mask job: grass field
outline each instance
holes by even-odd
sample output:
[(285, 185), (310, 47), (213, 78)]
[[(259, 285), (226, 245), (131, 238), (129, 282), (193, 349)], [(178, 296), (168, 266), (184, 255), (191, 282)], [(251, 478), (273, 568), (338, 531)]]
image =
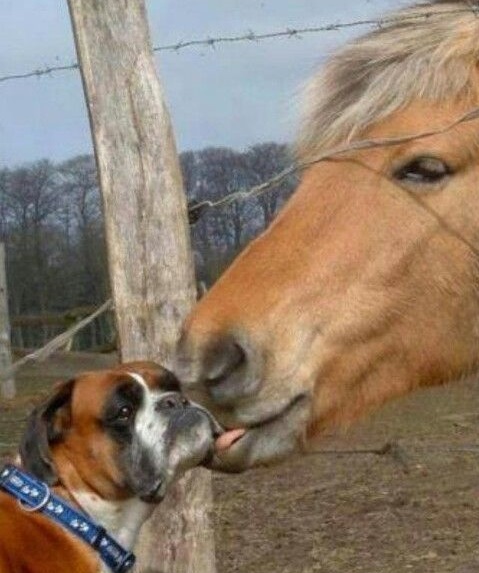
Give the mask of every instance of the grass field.
[[(214, 515), (219, 573), (477, 573), (479, 569), (479, 382), (461, 383), (416, 394), (391, 404), (343, 437), (329, 437), (317, 447), (336, 449), (379, 448), (389, 441), (399, 444), (398, 455), (351, 454), (347, 455), (317, 453), (273, 468), (255, 470), (239, 476), (216, 475), (214, 479), (215, 499)], [(77, 372), (106, 366), (114, 361), (112, 357), (97, 355), (68, 355), (62, 354), (47, 363), (28, 367), (17, 377), (21, 395), (11, 404), (0, 404), (0, 455), (13, 452), (20, 436), (24, 417), (40, 395), (47, 392), (52, 382), (71, 377)]]

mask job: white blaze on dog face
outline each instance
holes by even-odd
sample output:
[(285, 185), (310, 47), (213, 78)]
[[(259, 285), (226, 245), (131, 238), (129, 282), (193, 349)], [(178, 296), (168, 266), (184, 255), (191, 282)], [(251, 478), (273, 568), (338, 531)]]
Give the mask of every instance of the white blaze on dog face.
[(159, 501), (164, 497), (167, 487), (180, 473), (203, 462), (212, 453), (214, 438), (220, 431), (219, 427), (205, 409), (190, 402), (178, 392), (170, 390), (171, 381), (167, 385), (168, 391), (161, 388), (161, 379), (158, 385), (152, 386), (138, 372), (126, 372), (132, 383), (125, 381), (115, 389), (109, 401), (106, 416), (106, 425), (112, 437), (120, 446), (119, 464), (127, 477), (128, 485), (138, 496), (147, 501)]

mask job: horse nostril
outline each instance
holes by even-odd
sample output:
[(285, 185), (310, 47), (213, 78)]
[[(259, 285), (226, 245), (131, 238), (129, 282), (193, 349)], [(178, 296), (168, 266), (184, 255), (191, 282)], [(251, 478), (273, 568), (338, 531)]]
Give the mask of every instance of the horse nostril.
[(244, 338), (240, 341), (236, 337), (233, 341), (231, 338), (211, 348), (204, 363), (205, 367), (203, 373), (203, 385), (213, 402), (224, 407), (232, 406), (238, 401), (254, 395), (258, 392), (261, 384), (257, 355), (252, 348)]
[(215, 349), (210, 358), (211, 362), (205, 380), (205, 385), (210, 388), (218, 385), (229, 376), (243, 365), (246, 363), (246, 354), (242, 347), (236, 343), (230, 343)]
[(249, 333), (237, 327), (234, 332), (226, 332), (218, 328), (207, 331), (196, 332), (192, 330), (185, 332), (179, 342), (175, 362), (175, 372), (185, 388), (190, 392), (197, 392), (197, 400), (201, 403), (215, 404), (224, 407), (230, 407), (240, 400), (251, 397), (258, 393), (262, 384), (262, 353)]

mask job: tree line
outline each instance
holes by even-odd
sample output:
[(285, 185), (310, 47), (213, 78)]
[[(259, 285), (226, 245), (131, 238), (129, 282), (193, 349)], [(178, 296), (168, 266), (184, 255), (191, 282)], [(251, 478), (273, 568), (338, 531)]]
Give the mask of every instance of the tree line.
[[(10, 315), (14, 316), (62, 312), (78, 306), (101, 304), (109, 295), (108, 274), (102, 210), (94, 158), (90, 155), (82, 155), (61, 163), (42, 160), (18, 167), (0, 169), (0, 240), (6, 244)], [(212, 284), (241, 248), (270, 223), (296, 183), (292, 176), (275, 189), (250, 200), (232, 203), (222, 208), (207, 210), (191, 228), (198, 280), (207, 287)], [(207, 199), (216, 200), (236, 190), (245, 189), (262, 182), (285, 168), (291, 160), (287, 146), (273, 143), (264, 143), (241, 152), (226, 148), (209, 148), (181, 153), (180, 158), (188, 201), (195, 202)], [(51, 327), (45, 326), (33, 332), (24, 326), (13, 329), (14, 345), (30, 347), (40, 345), (53, 334)], [(83, 344), (92, 345), (91, 339)]]

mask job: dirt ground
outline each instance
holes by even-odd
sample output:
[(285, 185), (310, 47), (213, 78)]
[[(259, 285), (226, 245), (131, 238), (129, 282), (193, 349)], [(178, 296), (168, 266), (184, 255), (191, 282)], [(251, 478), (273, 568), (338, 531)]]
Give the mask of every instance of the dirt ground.
[[(392, 442), (393, 448), (383, 455), (368, 453), (316, 453), (273, 468), (256, 470), (239, 476), (214, 475), (215, 503), (214, 515), (219, 573), (403, 573), (479, 573), (479, 382), (464, 382), (450, 386), (421, 392), (393, 403), (344, 436), (328, 438), (320, 446), (322, 450), (346, 450), (379, 449)], [(34, 402), (33, 395), (46, 391), (51, 381), (73, 375), (76, 371), (100, 367), (109, 363), (112, 358), (96, 355), (58, 357), (47, 364), (26, 369), (18, 379), (23, 392), (14, 405), (0, 404), (0, 456), (11, 451), (20, 434), (24, 415)]]

